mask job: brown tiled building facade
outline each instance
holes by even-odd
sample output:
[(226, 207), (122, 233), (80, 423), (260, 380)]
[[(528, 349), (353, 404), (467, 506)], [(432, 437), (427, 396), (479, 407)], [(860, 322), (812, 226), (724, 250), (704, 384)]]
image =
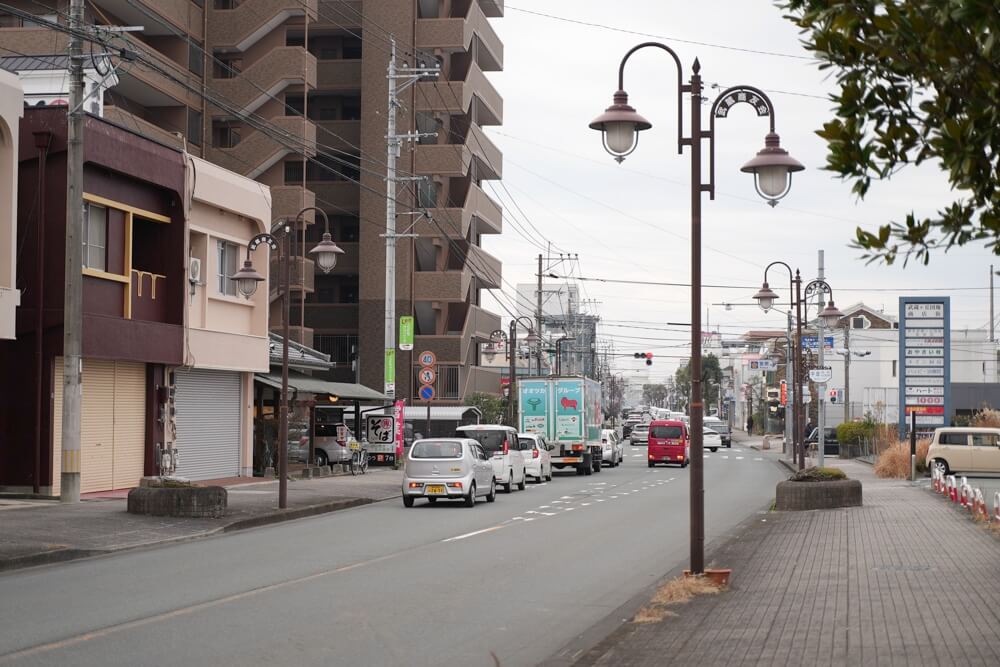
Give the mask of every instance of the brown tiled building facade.
[[(126, 38), (173, 76), (167, 77), (138, 63), (118, 68), (119, 83), (104, 94), (105, 118), (167, 144), (176, 146), (271, 186), (274, 218), (292, 218), (302, 208), (317, 205), (328, 214), (334, 239), (346, 251), (331, 275), (319, 273), (301, 253), (319, 239), (323, 229), (310, 213), (293, 249), (300, 255), (293, 270), (292, 338), (331, 355), (337, 364), (333, 379), (354, 380), (382, 390), (385, 257), (385, 191), (389, 37), (396, 39), (399, 67), (440, 64), (441, 76), (420, 81), (401, 92), (397, 133), (438, 133), (403, 144), (397, 166), (399, 176), (397, 229), (419, 235), (398, 242), (396, 314), (415, 316), (416, 351), (431, 349), (439, 359), (437, 394), (442, 403), (456, 403), (473, 390), (499, 393), (499, 374), (478, 366), (478, 342), (500, 327), (500, 318), (480, 307), (480, 289), (500, 287), (501, 263), (481, 248), (481, 235), (502, 232), (501, 207), (483, 191), (483, 181), (502, 177), (502, 155), (481, 128), (502, 123), (503, 103), (486, 75), (503, 67), (503, 47), (489, 21), (503, 15), (503, 0), (94, 0), (87, 3), (87, 23), (143, 27)], [(0, 11), (0, 56), (66, 54), (67, 36)], [(399, 351), (396, 366), (397, 397), (412, 399), (415, 389), (412, 354)], [(48, 11), (32, 0), (11, 0), (10, 4), (35, 15)], [(44, 17), (64, 22), (69, 0), (49, 0), (56, 13)], [(272, 325), (280, 325), (279, 300), (272, 302)], [(432, 212), (413, 223), (417, 208)]]

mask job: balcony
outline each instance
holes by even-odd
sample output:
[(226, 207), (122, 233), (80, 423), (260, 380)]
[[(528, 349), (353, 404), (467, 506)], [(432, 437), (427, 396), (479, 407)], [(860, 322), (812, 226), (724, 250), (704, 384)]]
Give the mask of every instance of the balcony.
[(338, 150), (356, 153), (361, 143), (361, 121), (348, 120), (326, 121), (315, 121), (319, 129), (318, 140), (320, 145)]
[(469, 304), (465, 324), (461, 335), (462, 345), (461, 358), (467, 360), (473, 360), (476, 358), (469, 352), (472, 346), (490, 339), (491, 332), (502, 329), (502, 324), (500, 316), (496, 315), (477, 306)]
[(503, 44), (491, 26), (485, 13), (478, 3), (471, 2), (467, 17), (428, 19), (417, 19), (414, 42), (417, 48), (432, 50), (439, 49), (445, 52), (471, 52), (473, 39), (478, 39), (479, 47), (475, 50), (479, 66), (486, 71), (501, 71), (503, 67)]
[(469, 244), (466, 250), (466, 266), (472, 270), (478, 281), (478, 288), (500, 289), (502, 280), (502, 262), (478, 246)]
[(434, 353), (439, 363), (445, 362), (458, 363), (461, 359), (462, 348), (460, 336), (456, 335), (418, 335), (414, 336), (415, 351), (422, 351), (427, 350)]
[(414, 232), (423, 235), (433, 236), (438, 235), (444, 230), (452, 238), (468, 238), (473, 222), (477, 223), (474, 232), (482, 234), (498, 234), (502, 232), (502, 208), (494, 201), (476, 184), (470, 183), (462, 208), (454, 207), (438, 208), (431, 211), (436, 223), (422, 218), (416, 224)]
[(237, 7), (230, 9), (209, 9), (208, 20), (208, 40), (214, 48), (221, 48), (243, 52), (291, 18), (304, 16), (308, 13), (310, 20), (316, 20), (319, 0), (243, 0)]
[(418, 144), (415, 149), (414, 170), (417, 174), (456, 177), (468, 176), (474, 161), (478, 178), (493, 180), (502, 178), (502, 153), (486, 136), (478, 126), (472, 125), (469, 129), (462, 144)]
[(324, 90), (332, 90), (341, 89), (360, 90), (362, 86), (362, 63), (361, 59), (353, 60), (324, 60), (318, 61), (317, 79), (318, 87)]
[(465, 366), (462, 373), (464, 377), (463, 388), (459, 399), (463, 400), (472, 393), (486, 393), (496, 395), (501, 394), (501, 380), (502, 374), (501, 369), (476, 366)]
[[(315, 292), (315, 265), (313, 261), (300, 256), (292, 258), (290, 270), (290, 285), (293, 292), (305, 291), (307, 294)], [(270, 275), (273, 279), (269, 281), (272, 300), (281, 295), (278, 287), (283, 279), (280, 265), (284, 262), (273, 256), (270, 262)]]
[(316, 19), (311, 28), (315, 29), (340, 30), (348, 29), (361, 33), (362, 2), (338, 0), (334, 2), (324, 1), (324, 13)]
[[(189, 35), (198, 40), (202, 40), (203, 10), (196, 3), (189, 0), (91, 0), (94, 6), (109, 12), (121, 21), (121, 25), (131, 25), (144, 26), (143, 34), (149, 36), (174, 35), (179, 31)], [(173, 27), (167, 26), (156, 20), (150, 20), (152, 16), (167, 20)]]
[(360, 212), (360, 185), (352, 181), (308, 181), (308, 187), (315, 192), (317, 204), (328, 210), (335, 209), (341, 212)]
[(504, 16), (504, 0), (479, 0), (479, 3), (482, 8), (485, 15), (491, 18), (499, 18)]
[(252, 63), (235, 78), (212, 78), (211, 82), (214, 92), (231, 105), (247, 113), (251, 113), (289, 86), (304, 86), (315, 89), (317, 60), (302, 47), (291, 46), (275, 48), (265, 57)]
[(313, 123), (299, 116), (273, 118), (270, 122), (282, 131), (302, 139), (285, 142), (279, 142), (263, 132), (253, 131), (232, 148), (223, 148), (211, 147), (206, 149), (207, 158), (219, 165), (252, 178), (255, 178), (288, 155), (300, 155), (303, 149), (312, 158), (316, 153), (316, 129)]
[(416, 107), (418, 111), (446, 113), (450, 115), (467, 115), (475, 103), (474, 117), (479, 125), (501, 125), (503, 116), (503, 99), (478, 65), (472, 63), (463, 81), (417, 82), (416, 87)]
[(183, 149), (185, 145), (184, 140), (176, 134), (149, 122), (119, 107), (107, 105), (103, 109), (104, 119), (114, 123), (128, 130), (135, 131), (154, 140), (177, 149)]
[[(272, 186), (271, 191), (272, 203), (272, 219), (285, 218), (292, 219), (304, 208), (315, 206), (315, 193), (308, 189), (298, 186)], [(313, 223), (315, 215), (311, 211), (304, 216), (308, 223)]]
[(419, 301), (462, 302), (467, 300), (472, 282), (473, 275), (471, 271), (467, 269), (448, 271), (416, 271), (413, 275), (413, 289), (414, 299)]

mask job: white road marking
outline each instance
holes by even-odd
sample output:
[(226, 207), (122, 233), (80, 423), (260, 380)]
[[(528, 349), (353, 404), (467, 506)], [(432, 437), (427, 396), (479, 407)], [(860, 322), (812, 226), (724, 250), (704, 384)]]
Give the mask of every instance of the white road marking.
[[(572, 499), (572, 496), (569, 496), (565, 495), (561, 497), (559, 497), (563, 500)], [(585, 489), (584, 492), (586, 491)]]
[(524, 519), (524, 517), (520, 516), (516, 516), (511, 519), (511, 521), (516, 521), (520, 520), (523, 521)]
[(756, 457), (752, 460), (757, 461), (762, 461), (765, 460), (761, 457)]
[(738, 460), (744, 460), (745, 457), (741, 456), (736, 456), (735, 459)]
[(596, 499), (596, 502), (600, 503), (605, 501), (603, 500), (605, 499)]
[(534, 510), (529, 510), (524, 513), (526, 514), (538, 514), (538, 512)]
[(729, 459), (729, 456), (723, 456), (720, 458), (727, 460)]
[(534, 521), (536, 519), (532, 518), (526, 518), (525, 521), (526, 522)]
[(538, 507), (540, 508), (538, 509), (546, 509), (550, 508), (550, 505), (543, 505)]
[(581, 503), (581, 506), (586, 507), (591, 505), (591, 503)]
[(572, 507), (568, 507), (564, 509), (566, 512), (575, 510), (577, 508)]
[(506, 526), (502, 524), (488, 528), (464, 534), (442, 540), (442, 542), (448, 542), (462, 540), (474, 536), (498, 530), (503, 528)]
[(612, 499), (617, 499), (618, 496), (617, 495), (613, 495), (609, 497)]
[(564, 504), (565, 501), (559, 500), (555, 500), (551, 502), (554, 504)]
[(556, 513), (551, 513), (541, 512), (542, 515), (551, 517), (556, 515)]

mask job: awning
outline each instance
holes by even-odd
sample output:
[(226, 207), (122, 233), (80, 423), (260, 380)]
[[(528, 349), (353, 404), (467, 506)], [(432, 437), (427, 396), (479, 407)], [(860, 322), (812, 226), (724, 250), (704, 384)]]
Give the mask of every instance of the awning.
[[(344, 400), (371, 401), (383, 401), (388, 400), (386, 396), (363, 385), (350, 383), (332, 382), (296, 373), (290, 372), (288, 382), (290, 388), (303, 393), (332, 395)], [(281, 373), (271, 373), (267, 374), (255, 374), (255, 381), (280, 390), (282, 381)]]
[[(481, 412), (476, 406), (431, 406), (431, 417), (432, 421), (459, 421), (463, 419), (468, 415), (474, 416), (478, 422), (481, 418)], [(404, 412), (404, 420), (411, 420), (415, 421), (425, 419), (427, 415), (427, 408), (423, 405), (406, 406)], [(392, 414), (391, 411), (387, 414)]]

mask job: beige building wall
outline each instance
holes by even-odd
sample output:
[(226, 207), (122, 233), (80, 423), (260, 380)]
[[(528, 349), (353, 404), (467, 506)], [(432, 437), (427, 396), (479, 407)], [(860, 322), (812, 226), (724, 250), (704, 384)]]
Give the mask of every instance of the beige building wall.
[(23, 114), (22, 90), (17, 76), (0, 69), (0, 339), (13, 339), (15, 331), (15, 308), (20, 304), (20, 296), (16, 288), (16, 238), (18, 135), (19, 120)]

